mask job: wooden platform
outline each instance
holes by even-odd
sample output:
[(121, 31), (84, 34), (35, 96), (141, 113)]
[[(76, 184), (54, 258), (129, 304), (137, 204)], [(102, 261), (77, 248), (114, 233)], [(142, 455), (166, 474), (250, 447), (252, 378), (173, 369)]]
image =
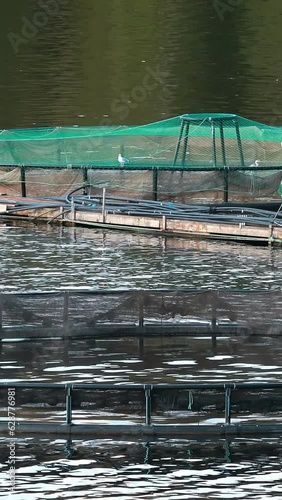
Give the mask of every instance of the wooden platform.
[[(0, 220), (19, 220), (44, 221), (50, 224), (55, 223), (78, 225), (107, 229), (129, 231), (145, 233), (151, 233), (162, 236), (171, 236), (195, 238), (206, 238), (236, 241), (267, 245), (282, 245), (282, 227), (270, 224), (265, 226), (248, 225), (248, 219), (246, 215), (246, 223), (222, 224), (211, 222), (198, 222), (186, 220), (169, 219), (164, 216), (141, 217), (134, 215), (109, 214), (101, 212), (70, 208), (68, 202), (60, 202), (60, 207), (54, 200), (25, 198), (17, 197), (6, 199), (2, 197), (0, 208)], [(8, 210), (18, 207), (16, 213)], [(35, 208), (31, 208), (26, 204), (35, 205)]]

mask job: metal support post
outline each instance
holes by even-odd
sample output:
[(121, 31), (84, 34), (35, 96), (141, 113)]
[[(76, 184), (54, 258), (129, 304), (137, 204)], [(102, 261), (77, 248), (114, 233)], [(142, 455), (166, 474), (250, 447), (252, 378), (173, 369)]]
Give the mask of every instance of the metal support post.
[(106, 215), (105, 207), (106, 205), (106, 188), (103, 188), (102, 197), (102, 223), (105, 223)]
[(232, 391), (230, 387), (226, 387), (225, 392), (225, 423), (226, 425), (230, 425), (231, 419), (231, 397)]
[(158, 200), (158, 170), (157, 168), (153, 168), (153, 200), (156, 201)]
[(25, 167), (23, 166), (21, 166), (21, 187), (22, 197), (26, 197), (26, 176)]
[(225, 166), (224, 169), (224, 202), (226, 202), (226, 204), (229, 200), (229, 167)]
[(67, 386), (66, 403), (66, 423), (67, 425), (71, 425), (72, 423), (72, 386), (70, 385)]
[(146, 385), (144, 386), (145, 394), (145, 400), (146, 404), (145, 411), (145, 421), (146, 425), (151, 425), (151, 406), (152, 408), (151, 394), (152, 386), (150, 385)]

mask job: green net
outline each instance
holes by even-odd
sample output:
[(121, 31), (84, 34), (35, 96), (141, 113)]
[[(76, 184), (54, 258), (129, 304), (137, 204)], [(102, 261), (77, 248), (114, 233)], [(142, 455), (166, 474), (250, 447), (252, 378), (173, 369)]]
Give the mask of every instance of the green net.
[[(234, 199), (244, 196), (277, 198), (282, 176), (282, 127), (271, 127), (231, 114), (191, 114), (141, 126), (65, 127), (13, 130), (4, 130), (0, 132), (0, 178), (1, 192), (19, 192), (21, 183), (19, 166), (27, 166), (26, 180), (30, 195), (46, 195), (46, 185), (51, 194), (63, 194), (87, 180), (94, 188), (107, 187), (113, 192), (117, 189), (121, 189), (123, 194), (146, 197), (152, 197), (152, 169), (158, 169), (157, 186), (159, 197), (184, 200), (204, 196), (214, 199), (220, 197), (225, 188), (222, 167), (229, 167), (229, 190)], [(78, 171), (83, 168), (87, 170), (87, 174)]]

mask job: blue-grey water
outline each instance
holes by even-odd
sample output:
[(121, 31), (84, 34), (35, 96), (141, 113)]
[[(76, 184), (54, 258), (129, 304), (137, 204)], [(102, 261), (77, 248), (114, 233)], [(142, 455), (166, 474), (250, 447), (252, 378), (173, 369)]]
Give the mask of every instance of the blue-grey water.
[[(37, 126), (120, 124), (141, 124), (191, 112), (231, 112), (273, 125), (282, 125), (281, 23), (282, 7), (278, 0), (223, 1), (189, 0), (96, 1), (90, 0), (65, 1), (11, 0), (2, 7), (0, 19), (0, 54), (1, 64), (0, 87), (0, 129)], [(27, 500), (67, 498), (132, 500), (137, 499), (225, 499), (272, 500), (281, 498), (281, 439), (237, 439), (231, 442), (161, 440), (155, 443), (80, 440), (69, 442), (50, 437), (45, 439), (19, 438), (16, 449), (17, 461), (16, 492), (12, 495), (7, 468), (8, 444), (4, 435), (1, 439), (0, 497)], [(55, 289), (94, 289), (175, 288), (281, 290), (281, 250), (215, 242), (159, 238), (81, 229), (1, 224), (0, 290), (6, 292), (47, 291)], [(281, 346), (279, 337), (256, 339), (221, 339), (215, 348), (209, 339), (147, 340), (143, 349), (133, 340), (100, 341), (95, 344), (79, 340), (60, 342), (3, 343), (0, 356), (1, 380), (100, 381), (130, 381), (245, 380), (281, 380)], [(21, 407), (17, 405), (18, 418), (30, 415), (51, 420), (58, 415), (61, 407)], [(103, 413), (92, 411), (83, 414), (76, 409), (75, 419), (119, 419), (125, 417), (122, 412), (114, 416), (109, 409)], [(2, 402), (1, 419), (6, 410)], [(183, 412), (176, 418), (187, 418)], [(254, 417), (263, 420), (263, 413)], [(132, 419), (139, 419), (132, 411)]]

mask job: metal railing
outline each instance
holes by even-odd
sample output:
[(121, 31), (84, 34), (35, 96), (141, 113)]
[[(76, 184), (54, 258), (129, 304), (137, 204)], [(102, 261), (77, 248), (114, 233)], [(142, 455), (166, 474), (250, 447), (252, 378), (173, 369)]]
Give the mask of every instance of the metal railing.
[[(122, 171), (147, 171), (152, 172), (152, 186), (151, 191), (153, 200), (157, 201), (159, 196), (158, 179), (158, 173), (163, 171), (176, 172), (221, 172), (223, 177), (223, 185), (222, 189), (224, 202), (228, 202), (230, 193), (229, 184), (229, 173), (239, 171), (245, 172), (248, 171), (254, 171), (258, 172), (263, 171), (282, 171), (282, 165), (272, 166), (255, 166), (257, 167), (243, 165), (231, 166), (222, 165), (216, 166), (195, 166), (192, 164), (189, 166), (181, 165), (183, 166), (145, 165), (141, 166), (135, 165), (134, 166), (126, 165), (122, 166)], [(21, 193), (22, 197), (26, 197), (28, 194), (28, 182), (26, 178), (26, 171), (33, 169), (60, 170), (70, 169), (82, 171), (83, 182), (88, 185), (88, 172), (92, 170), (119, 170), (119, 168), (115, 166), (111, 166), (71, 165), (71, 167), (57, 165), (49, 166), (47, 165), (43, 167), (39, 165), (14, 165), (3, 165), (3, 167), (13, 169), (18, 168), (20, 171), (20, 177)]]
[[(191, 391), (195, 390), (200, 391), (214, 391), (223, 392), (225, 401), (224, 408), (224, 425), (228, 426), (232, 424), (232, 395), (234, 391), (259, 390), (267, 390), (272, 389), (282, 391), (282, 383), (278, 382), (269, 383), (255, 382), (231, 383), (215, 383), (161, 384), (138, 384), (134, 383), (120, 384), (106, 384), (102, 383), (90, 384), (69, 383), (65, 384), (57, 383), (19, 382), (0, 382), (0, 390), (6, 388), (11, 389), (49, 389), (56, 390), (60, 389), (65, 391), (65, 424), (70, 426), (74, 424), (73, 419), (73, 392), (89, 390), (98, 391), (139, 391), (144, 393), (145, 406), (144, 423), (147, 426), (153, 426), (152, 401), (155, 391)], [(258, 426), (254, 424), (254, 430)], [(53, 421), (54, 425), (57, 423)]]

